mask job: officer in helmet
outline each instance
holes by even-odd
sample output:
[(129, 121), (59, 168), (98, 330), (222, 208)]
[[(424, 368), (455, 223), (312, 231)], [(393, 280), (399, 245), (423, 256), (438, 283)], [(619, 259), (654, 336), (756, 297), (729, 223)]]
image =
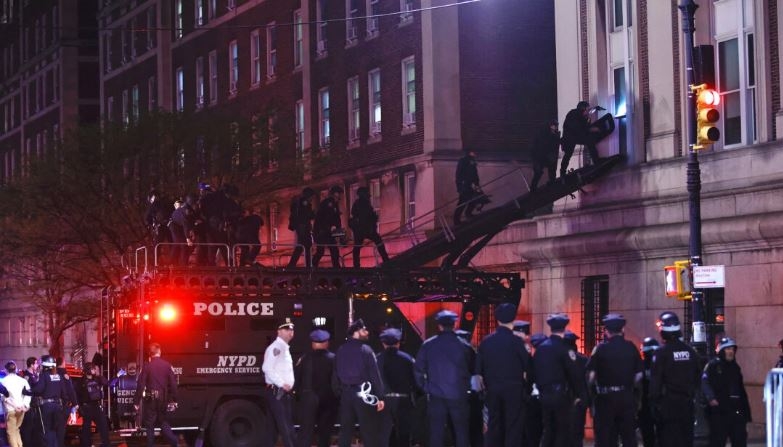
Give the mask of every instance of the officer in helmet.
[(660, 444), (669, 447), (689, 447), (693, 446), (694, 430), (694, 396), (699, 384), (700, 374), (697, 353), (681, 340), (682, 335), (679, 318), (674, 312), (666, 311), (659, 316), (658, 325), (664, 345), (654, 353), (650, 385), (650, 398), (659, 416)]
[(641, 345), (644, 372), (641, 383), (642, 385), (641, 389), (640, 408), (637, 417), (644, 447), (654, 447), (658, 445), (656, 442), (656, 427), (653, 410), (649, 398), (649, 388), (652, 364), (652, 358), (654, 353), (660, 346), (657, 340), (652, 337), (646, 337), (643, 341)]
[(75, 389), (79, 405), (79, 410), (83, 419), (82, 428), (80, 436), (80, 445), (83, 447), (90, 447), (92, 444), (91, 426), (94, 421), (101, 438), (101, 447), (110, 447), (107, 419), (104, 413), (102, 404), (103, 398), (103, 388), (108, 385), (107, 379), (100, 375), (100, 368), (96, 365), (89, 362), (85, 364), (83, 369), (84, 375), (80, 380), (76, 379)]
[(65, 421), (63, 414), (65, 403), (70, 397), (66, 389), (65, 378), (57, 370), (57, 363), (54, 357), (50, 355), (45, 355), (40, 358), (42, 370), (38, 382), (31, 384), (31, 393), (39, 405), (46, 447), (58, 447), (65, 441), (58, 436), (65, 433)]
[(731, 337), (722, 337), (716, 349), (717, 357), (712, 359), (705, 367), (701, 380), (702, 390), (708, 403), (708, 414), (710, 426), (710, 447), (725, 446), (728, 438), (731, 442), (732, 447), (743, 447), (747, 445), (747, 435), (746, 424), (752, 421), (747, 394), (744, 385), (740, 366), (736, 362), (737, 343)]
[(320, 203), (314, 221), (313, 232), (315, 241), (318, 245), (312, 260), (313, 266), (317, 268), (320, 260), (323, 255), (327, 246), (329, 250), (333, 268), (340, 268), (340, 259), (338, 239), (344, 236), (341, 220), (341, 212), (339, 207), (344, 190), (340, 185), (333, 185), (329, 191), (329, 196)]

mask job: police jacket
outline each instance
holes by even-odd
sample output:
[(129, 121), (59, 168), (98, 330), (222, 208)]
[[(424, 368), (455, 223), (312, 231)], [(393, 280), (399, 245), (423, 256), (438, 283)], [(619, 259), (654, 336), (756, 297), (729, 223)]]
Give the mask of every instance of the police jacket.
[(333, 352), (323, 349), (319, 349), (304, 354), (297, 362), (294, 368), (296, 388), (297, 392), (312, 392), (316, 394), (322, 402), (326, 400), (332, 401), (336, 399), (331, 382), (334, 371), (335, 355)]
[(250, 243), (257, 244), (260, 242), (259, 235), (259, 231), (263, 223), (263, 219), (256, 214), (250, 214), (239, 219), (236, 228), (236, 240), (240, 243)]
[(184, 204), (172, 212), (171, 222), (173, 227), (175, 226), (182, 230), (186, 236), (187, 235), (194, 230), (196, 215), (195, 210), (190, 205)]
[(458, 162), (456, 173), (456, 184), (458, 192), (461, 192), (473, 190), (474, 185), (477, 186), (480, 184), (476, 161), (474, 156), (469, 155), (464, 155)]
[(424, 392), (432, 396), (447, 399), (457, 399), (466, 398), (470, 389), (470, 380), (475, 368), (475, 351), (466, 341), (456, 335), (453, 330), (443, 330), (441, 333), (426, 340), (421, 346), (417, 355), (414, 371), (417, 383)]
[(548, 339), (542, 342), (536, 349), (533, 361), (534, 380), (541, 395), (559, 394), (586, 400), (585, 380), (578, 362), (578, 358), (575, 351), (571, 349), (559, 335), (551, 335)]
[(103, 396), (103, 387), (107, 386), (108, 382), (106, 378), (102, 376), (85, 376), (80, 379), (75, 380), (75, 389), (77, 400), (80, 405), (94, 403), (101, 403)]
[(43, 404), (50, 403), (61, 405), (75, 401), (75, 397), (69, 393), (69, 387), (66, 382), (66, 378), (54, 369), (50, 369), (41, 373), (37, 382), (31, 385), (31, 392), (33, 396), (39, 398), (38, 402)]
[(381, 398), (385, 393), (385, 388), (383, 384), (374, 354), (371, 348), (358, 339), (350, 338), (338, 348), (335, 359), (335, 371), (333, 385), (337, 393), (342, 387), (349, 386), (358, 386), (368, 381), (371, 385), (370, 393)]
[(650, 399), (654, 401), (664, 398), (692, 399), (699, 384), (700, 374), (696, 352), (690, 347), (677, 338), (665, 342), (663, 346), (654, 352), (650, 386)]
[(386, 393), (395, 393), (413, 395), (417, 389), (414, 373), (414, 367), (415, 361), (410, 355), (394, 347), (387, 347), (385, 350), (377, 354), (377, 361), (380, 372), (386, 388)]
[(511, 330), (503, 326), (499, 326), (495, 332), (489, 335), (479, 344), (476, 365), (476, 374), (481, 375), (488, 390), (498, 389), (510, 384), (526, 384), (526, 378), (530, 373), (532, 362), (521, 338), (517, 337)]
[(312, 231), (312, 222), (315, 217), (310, 200), (300, 195), (295, 197), (292, 201), (290, 209), (289, 222), (289, 230), (296, 231), (304, 231), (308, 232)]
[(536, 136), (531, 150), (532, 160), (541, 164), (555, 163), (558, 159), (560, 144), (560, 132), (552, 132), (549, 126), (547, 126), (540, 130)]
[(599, 394), (602, 393), (601, 388), (612, 387), (617, 392), (621, 386), (625, 391), (632, 392), (636, 382), (637, 373), (640, 377), (643, 370), (642, 359), (636, 346), (621, 335), (613, 335), (595, 348), (586, 366), (587, 370), (595, 373), (595, 379)]
[(567, 114), (563, 124), (563, 142), (578, 141), (588, 135), (590, 123), (583, 115), (581, 110), (577, 109), (572, 109)]
[(146, 224), (150, 227), (157, 225), (167, 225), (173, 211), (173, 205), (169, 202), (160, 198), (156, 198), (156, 200), (148, 207), (145, 218)]
[(145, 392), (147, 398), (154, 398), (166, 402), (176, 402), (176, 394), (177, 390), (176, 379), (172, 366), (169, 362), (159, 357), (153, 357), (148, 364), (144, 366), (139, 375), (137, 383), (137, 389), (134, 397), (135, 405), (139, 404)]
[(338, 204), (333, 197), (327, 197), (319, 205), (314, 224), (314, 232), (317, 234), (331, 234), (331, 227), (341, 228), (342, 226), (340, 216), (340, 212)]
[(737, 413), (745, 417), (747, 422), (752, 422), (748, 398), (743, 382), (743, 378), (740, 367), (736, 361), (730, 361), (720, 358), (713, 358), (705, 367), (701, 380), (702, 390), (707, 401), (717, 400), (718, 404), (717, 409), (722, 412)]
[(351, 217), (349, 220), (349, 226), (354, 232), (365, 235), (375, 233), (378, 220), (378, 216), (371, 203), (370, 199), (365, 197), (358, 197), (351, 208)]

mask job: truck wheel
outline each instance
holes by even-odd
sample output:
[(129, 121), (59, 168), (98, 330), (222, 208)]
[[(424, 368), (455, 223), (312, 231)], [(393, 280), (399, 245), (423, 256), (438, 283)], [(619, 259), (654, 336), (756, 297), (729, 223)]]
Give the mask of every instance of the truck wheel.
[(217, 447), (256, 447), (262, 444), (263, 437), (269, 434), (267, 419), (259, 406), (249, 400), (236, 399), (223, 403), (214, 414), (210, 423), (209, 436), (212, 446)]

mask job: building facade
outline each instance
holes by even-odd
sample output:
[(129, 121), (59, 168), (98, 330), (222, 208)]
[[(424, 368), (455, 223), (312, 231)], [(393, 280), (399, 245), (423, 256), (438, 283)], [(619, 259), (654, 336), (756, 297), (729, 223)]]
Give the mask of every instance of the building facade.
[[(98, 122), (99, 114), (97, 19), (97, 3), (73, 0), (44, 0), (38, 1), (4, 0), (0, 4), (0, 81), (0, 187), (26, 175), (33, 160), (53, 156), (57, 143), (64, 133), (78, 124)], [(14, 292), (14, 283), (3, 282), (1, 290), (0, 349), (3, 358), (22, 361), (29, 356), (39, 356), (47, 351), (50, 341), (46, 333), (46, 322), (40, 310)], [(94, 353), (96, 343), (93, 337), (85, 337), (90, 325), (80, 324), (65, 335), (65, 360), (71, 362), (87, 349)], [(92, 342), (88, 349), (88, 340)]]
[[(688, 258), (690, 213), (686, 181), (687, 160), (685, 54), (678, 1), (628, 0), (567, 0), (556, 2), (558, 109), (561, 118), (581, 100), (601, 105), (617, 116), (621, 131), (615, 132), (615, 141), (600, 148), (603, 155), (620, 147), (627, 156), (627, 164), (574, 199), (566, 198), (555, 204), (553, 213), (512, 225), (495, 244), (482, 252), (480, 262), (489, 266), (511, 248), (518, 255), (528, 274), (523, 307), (529, 311), (536, 331), (542, 329), (547, 312), (567, 311), (588, 352), (600, 340), (600, 317), (609, 311), (623, 313), (629, 321), (626, 335), (636, 342), (656, 334), (655, 320), (662, 310), (676, 310), (682, 319), (690, 304), (665, 297), (663, 267)], [(725, 265), (725, 287), (707, 289), (705, 301), (709, 351), (715, 349), (715, 337), (724, 333), (735, 338), (740, 346), (738, 357), (750, 393), (755, 422), (763, 423), (762, 389), (766, 374), (775, 363), (780, 332), (775, 330), (783, 301), (780, 284), (783, 271), (781, 185), (783, 160), (781, 149), (780, 58), (782, 3), (776, 0), (720, 0), (697, 2), (695, 44), (714, 47), (715, 88), (721, 92), (720, 141), (700, 153), (703, 265)]]

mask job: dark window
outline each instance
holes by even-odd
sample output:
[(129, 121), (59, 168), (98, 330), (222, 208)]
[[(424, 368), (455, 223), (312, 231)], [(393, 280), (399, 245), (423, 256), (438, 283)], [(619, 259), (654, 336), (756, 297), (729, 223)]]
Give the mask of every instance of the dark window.
[(585, 353), (591, 353), (594, 347), (601, 342), (603, 333), (601, 321), (604, 316), (608, 314), (609, 304), (609, 283), (608, 276), (591, 276), (583, 279), (581, 284), (582, 308), (582, 333), (583, 349)]

